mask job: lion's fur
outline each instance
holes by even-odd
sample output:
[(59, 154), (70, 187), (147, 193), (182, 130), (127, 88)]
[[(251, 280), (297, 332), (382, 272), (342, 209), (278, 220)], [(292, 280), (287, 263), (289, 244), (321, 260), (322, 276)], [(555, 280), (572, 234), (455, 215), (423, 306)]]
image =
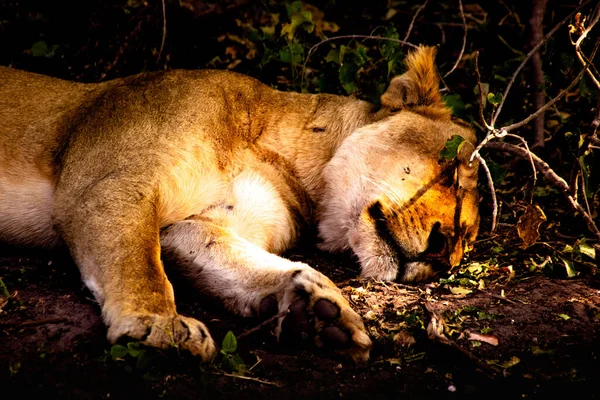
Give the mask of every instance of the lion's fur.
[[(216, 349), (203, 323), (176, 314), (173, 290), (165, 274), (160, 257), (170, 259), (202, 291), (221, 300), (227, 308), (241, 315), (259, 315), (267, 297), (274, 296), (280, 311), (306, 296), (309, 311), (319, 299), (327, 299), (340, 309), (335, 325), (350, 336), (350, 344), (336, 351), (357, 360), (366, 360), (371, 345), (362, 323), (330, 280), (310, 267), (275, 256), (294, 244), (304, 226), (318, 224), (323, 249), (334, 251), (352, 249), (361, 262), (363, 275), (384, 279), (420, 280), (431, 276), (439, 264), (447, 267), (461, 260), (464, 240), (475, 238), (478, 222), (475, 168), (459, 153), (458, 165), (438, 162), (438, 154), (450, 136), (459, 134), (472, 144), (473, 132), (454, 121), (439, 95), (433, 48), (421, 48), (407, 56), (407, 73), (393, 79), (382, 99), (382, 108), (351, 98), (323, 94), (315, 95), (278, 92), (246, 76), (224, 71), (174, 71), (145, 74), (98, 84), (80, 84), (0, 67), (0, 240), (13, 244), (51, 247), (66, 243), (86, 283), (102, 307), (110, 341), (126, 334), (160, 348), (173, 343), (209, 359)], [(328, 344), (321, 333), (326, 324), (317, 318), (314, 323), (316, 345)], [(277, 331), (285, 329), (282, 317)]]

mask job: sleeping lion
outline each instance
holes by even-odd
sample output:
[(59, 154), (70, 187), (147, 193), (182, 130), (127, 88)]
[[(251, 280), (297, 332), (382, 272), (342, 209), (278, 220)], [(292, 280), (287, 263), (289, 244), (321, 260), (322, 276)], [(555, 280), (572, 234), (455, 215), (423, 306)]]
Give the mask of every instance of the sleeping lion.
[[(295, 243), (303, 227), (317, 226), (322, 249), (333, 252), (352, 250), (361, 264), (361, 276), (406, 282), (424, 280), (459, 263), (466, 243), (474, 239), (478, 229), (477, 165), (468, 163), (475, 139), (471, 128), (453, 120), (439, 93), (433, 48), (421, 47), (406, 58), (407, 73), (393, 79), (378, 106), (349, 97), (278, 92), (247, 76), (225, 71), (176, 71), (149, 73), (97, 84), (82, 84), (0, 67), (0, 241), (21, 246), (68, 247), (85, 283), (100, 304), (110, 343), (126, 336), (158, 348), (176, 346), (210, 361), (217, 349), (204, 323), (177, 313), (173, 289), (165, 273), (161, 259), (168, 260), (203, 293), (217, 299), (237, 315), (267, 318), (281, 313), (276, 330), (279, 340), (294, 341), (309, 337), (313, 343), (358, 362), (368, 360), (371, 343), (361, 319), (331, 280), (308, 265), (277, 256)], [(440, 163), (438, 155), (448, 139), (456, 134), (465, 138), (454, 161)]]

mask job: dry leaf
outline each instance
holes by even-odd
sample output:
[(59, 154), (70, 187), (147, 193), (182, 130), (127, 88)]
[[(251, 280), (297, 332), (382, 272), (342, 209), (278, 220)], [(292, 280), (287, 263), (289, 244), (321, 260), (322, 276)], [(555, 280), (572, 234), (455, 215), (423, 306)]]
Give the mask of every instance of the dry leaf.
[(499, 344), (498, 338), (492, 335), (487, 335), (475, 333), (468, 332), (468, 339), (470, 340), (474, 340), (487, 343), (491, 345), (496, 346)]
[(529, 205), (517, 223), (517, 231), (519, 236), (523, 241), (521, 248), (525, 249), (533, 245), (539, 237), (539, 226), (547, 219), (544, 213), (540, 207), (536, 205)]

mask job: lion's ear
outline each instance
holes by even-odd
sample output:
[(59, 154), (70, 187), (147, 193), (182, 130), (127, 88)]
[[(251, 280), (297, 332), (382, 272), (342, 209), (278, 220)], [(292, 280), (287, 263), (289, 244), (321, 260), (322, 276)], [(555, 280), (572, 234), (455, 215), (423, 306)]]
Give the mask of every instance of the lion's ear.
[(392, 79), (388, 88), (381, 98), (381, 103), (385, 107), (395, 110), (413, 106), (434, 106), (443, 104), (439, 91), (439, 77), (434, 62), (436, 51), (436, 47), (425, 47), (421, 46), (407, 55), (405, 63), (408, 70), (405, 73)]

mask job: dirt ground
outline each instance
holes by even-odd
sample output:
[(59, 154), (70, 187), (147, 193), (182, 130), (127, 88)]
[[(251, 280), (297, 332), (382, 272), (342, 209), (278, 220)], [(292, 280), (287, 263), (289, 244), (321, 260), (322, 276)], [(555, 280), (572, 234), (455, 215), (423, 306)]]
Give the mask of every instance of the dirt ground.
[[(523, 272), (516, 265), (515, 274), (505, 268), (494, 271), (494, 283), (467, 293), (440, 282), (414, 285), (403, 285), (355, 279), (358, 267), (349, 257), (322, 254), (310, 246), (293, 250), (288, 257), (308, 262), (333, 278), (365, 320), (374, 343), (371, 361), (365, 365), (353, 365), (309, 346), (303, 349), (281, 349), (267, 327), (251, 332), (260, 322), (234, 317), (195, 293), (182, 282), (175, 280), (179, 312), (204, 320), (218, 344), (230, 329), (239, 338), (237, 352), (250, 371), (235, 377), (220, 358), (212, 365), (201, 365), (192, 357), (172, 351), (160, 353), (152, 350), (152, 356), (142, 363), (130, 354), (120, 357), (112, 356), (98, 307), (81, 283), (77, 269), (67, 255), (4, 248), (0, 253), (0, 276), (12, 297), (2, 305), (0, 317), (0, 385), (3, 393), (17, 393), (23, 398), (128, 398), (139, 396), (147, 398), (360, 398), (537, 398), (570, 396), (578, 398), (598, 398), (597, 381), (600, 371), (600, 283), (595, 277), (564, 280)], [(443, 334), (432, 327), (443, 323)]]

